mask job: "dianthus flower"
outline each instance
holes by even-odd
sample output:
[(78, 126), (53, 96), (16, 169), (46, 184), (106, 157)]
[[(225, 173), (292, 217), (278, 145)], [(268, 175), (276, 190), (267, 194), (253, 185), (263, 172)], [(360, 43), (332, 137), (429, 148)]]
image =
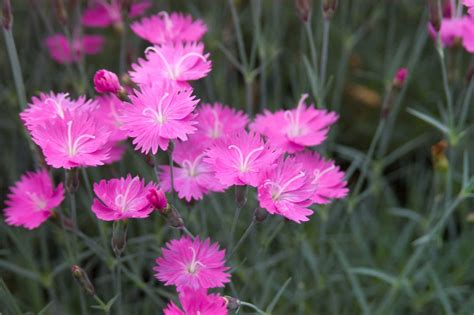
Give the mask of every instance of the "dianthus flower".
[(194, 111), (195, 107), (198, 102), (192, 94), (192, 90), (182, 90), (175, 86), (164, 82), (148, 86), (142, 86), (140, 90), (136, 90), (134, 95), (130, 95), (131, 103), (123, 108), (122, 115), (119, 117), (123, 124), (121, 128), (127, 132), (128, 136), (134, 138), (135, 149), (147, 154), (151, 151), (155, 155), (160, 147), (163, 151), (168, 148), (169, 141), (174, 139), (187, 140), (187, 135), (193, 133), (197, 129), (193, 126), (196, 124)]
[(151, 189), (157, 189), (157, 185), (153, 183), (145, 185), (144, 180), (140, 180), (138, 176), (132, 178), (130, 174), (125, 178), (102, 180), (94, 185), (94, 192), (97, 197), (93, 199), (92, 210), (98, 218), (105, 221), (114, 221), (135, 218), (147, 218), (155, 208), (149, 201), (147, 197)]
[(314, 212), (307, 208), (313, 203), (313, 199), (315, 192), (315, 186), (313, 183), (314, 177), (311, 171), (306, 169), (302, 163), (298, 163), (294, 157), (287, 157), (286, 159), (282, 158), (279, 161), (277, 167), (267, 170), (263, 175), (264, 180), (258, 188), (258, 198), (260, 206), (265, 209), (271, 214), (278, 214), (298, 223), (309, 221), (308, 217)]
[(205, 290), (196, 290), (186, 289), (181, 293), (179, 295), (179, 299), (182, 309), (172, 302), (170, 302), (164, 311), (164, 315), (228, 315), (226, 301), (223, 297), (216, 294), (207, 294)]
[[(95, 0), (91, 6), (85, 9), (81, 19), (82, 25), (89, 27), (105, 28), (111, 25), (114, 25), (118, 27), (123, 27), (122, 22), (121, 4), (119, 0)], [(151, 7), (151, 1), (147, 0), (142, 1), (137, 1), (131, 4), (128, 14), (130, 18), (138, 17), (144, 13), (147, 9)]]
[(63, 118), (59, 117), (53, 118), (34, 128), (31, 133), (34, 142), (41, 148), (47, 164), (53, 167), (69, 169), (74, 167), (103, 165), (108, 160), (111, 147), (109, 140), (110, 133), (106, 127), (97, 122), (90, 113), (76, 111), (72, 112), (65, 110)]
[(204, 45), (201, 43), (172, 43), (159, 46), (149, 47), (145, 52), (145, 59), (140, 58), (136, 64), (132, 64), (132, 71), (129, 72), (132, 81), (139, 85), (148, 85), (158, 81), (169, 81), (182, 87), (189, 87), (188, 81), (197, 80), (206, 76), (211, 70), (211, 61), (208, 59), (210, 54), (204, 54)]
[(170, 14), (164, 11), (152, 16), (143, 18), (139, 21), (132, 23), (131, 26), (132, 31), (140, 37), (150, 42), (150, 43), (158, 45), (170, 43), (187, 42), (195, 42), (200, 40), (207, 31), (207, 27), (202, 20), (198, 19), (194, 21), (190, 15), (184, 15), (181, 13), (173, 12)]
[(303, 150), (306, 146), (315, 146), (320, 144), (326, 139), (329, 128), (339, 117), (336, 113), (321, 109), (315, 109), (314, 106), (305, 106), (305, 100), (309, 95), (303, 94), (296, 108), (291, 110), (282, 111), (282, 110), (272, 113), (268, 111), (261, 115), (258, 115), (250, 127), (253, 130), (260, 133), (268, 138), (269, 143), (289, 153), (292, 153)]
[(241, 130), (244, 130), (248, 122), (248, 118), (246, 114), (241, 111), (236, 110), (220, 103), (217, 102), (213, 104), (204, 104), (200, 105), (197, 118), (198, 124), (196, 125), (197, 129), (196, 136), (202, 141), (210, 144), (216, 140), (235, 133)]
[(122, 88), (119, 81), (118, 76), (114, 73), (110, 71), (103, 69), (99, 69), (95, 74), (93, 80), (95, 90), (99, 93), (110, 93), (117, 94)]
[(321, 204), (327, 204), (333, 199), (338, 199), (343, 198), (348, 194), (347, 184), (344, 178), (345, 174), (341, 171), (339, 167), (335, 165), (333, 161), (325, 161), (317, 152), (305, 152), (296, 154), (296, 162), (302, 164), (305, 172), (309, 172), (312, 179), (311, 184), (316, 187), (311, 199), (316, 203)]
[[(462, 43), (465, 31), (465, 27), (466, 23), (470, 20), (467, 16), (462, 16), (464, 17), (444, 18), (442, 20), (441, 27), (439, 33), (440, 38), (443, 45), (448, 47), (452, 46), (457, 42)], [(437, 34), (433, 26), (429, 23), (428, 25), (429, 33), (432, 38), (436, 40)]]
[(193, 240), (186, 236), (178, 240), (172, 240), (166, 244), (166, 247), (162, 249), (162, 256), (156, 259), (157, 264), (154, 268), (156, 278), (168, 285), (175, 285), (181, 293), (186, 287), (194, 290), (221, 287), (226, 283), (230, 281), (230, 274), (227, 272), (229, 268), (225, 266), (225, 250), (220, 250), (217, 243), (211, 243), (208, 238), (204, 242), (197, 238)]
[[(210, 165), (203, 161), (205, 154), (205, 147), (203, 142), (192, 136), (187, 142), (176, 142), (173, 151), (173, 161), (178, 165), (173, 167), (173, 180), (174, 188), (178, 193), (178, 197), (187, 201), (203, 199), (203, 195), (211, 191), (222, 191), (224, 187), (216, 180), (216, 176)], [(170, 166), (161, 166), (160, 183), (162, 189), (166, 191), (171, 191), (171, 179)]]
[(216, 174), (216, 178), (226, 187), (233, 185), (249, 185), (255, 187), (259, 185), (261, 178), (261, 172), (275, 164), (275, 162), (281, 154), (279, 150), (264, 142), (260, 135), (254, 132), (249, 133), (244, 130), (222, 139), (217, 140), (207, 151), (207, 156), (204, 161), (211, 165)]
[(50, 54), (52, 59), (61, 64), (70, 64), (78, 61), (85, 55), (92, 55), (100, 53), (102, 49), (104, 40), (102, 36), (96, 35), (85, 35), (73, 37), (70, 42), (67, 37), (61, 34), (55, 34), (47, 37), (45, 40), (45, 44)]
[(38, 227), (48, 219), (53, 213), (53, 209), (59, 206), (64, 198), (64, 191), (62, 183), (55, 188), (51, 179), (46, 169), (35, 172), (29, 172), (22, 176), (19, 182), (10, 188), (10, 192), (5, 203), (7, 206), (4, 210), (6, 224), (17, 226), (21, 226), (31, 230)]
[(75, 112), (73, 111), (91, 112), (97, 109), (97, 103), (92, 100), (88, 100), (83, 96), (82, 96), (75, 100), (70, 98), (68, 93), (55, 93), (52, 92), (48, 93), (41, 93), (39, 97), (33, 97), (31, 102), (28, 107), (20, 115), (25, 124), (25, 125), (30, 132), (36, 127), (58, 117), (64, 120), (65, 113), (66, 111)]

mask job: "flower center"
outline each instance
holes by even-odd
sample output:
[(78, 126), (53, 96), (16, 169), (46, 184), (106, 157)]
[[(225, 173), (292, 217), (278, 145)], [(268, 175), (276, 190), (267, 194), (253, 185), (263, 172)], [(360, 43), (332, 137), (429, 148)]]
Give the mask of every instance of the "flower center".
[(205, 267), (205, 265), (200, 262), (197, 259), (196, 261), (197, 255), (195, 249), (191, 247), (188, 248), (192, 251), (192, 259), (190, 263), (186, 266), (186, 271), (190, 274), (195, 275), (198, 271), (200, 267)]
[(136, 177), (132, 179), (132, 180), (128, 185), (124, 193), (122, 194), (118, 194), (115, 199), (115, 204), (121, 211), (122, 212), (127, 212), (128, 208), (129, 208), (128, 195), (132, 186), (138, 179), (137, 177)]
[(244, 156), (241, 150), (238, 146), (234, 145), (230, 145), (229, 144), (228, 149), (232, 149), (236, 150), (239, 158), (239, 171), (243, 173), (248, 172), (250, 167), (249, 167), (251, 156), (263, 150), (264, 150), (264, 146), (261, 146), (252, 150), (244, 157)]
[(178, 61), (174, 63), (174, 65), (170, 64), (164, 54), (158, 49), (154, 47), (148, 47), (145, 51), (145, 53), (154, 52), (160, 59), (163, 63), (165, 67), (166, 72), (171, 80), (179, 80), (179, 76), (181, 75), (182, 71), (181, 67), (182, 67), (183, 62), (187, 59), (191, 57), (196, 57), (200, 59), (205, 62), (208, 60), (201, 54), (196, 52), (190, 52), (182, 56)]
[(85, 141), (82, 140), (95, 139), (95, 136), (87, 134), (82, 135), (73, 141), (72, 130), (72, 126), (73, 122), (72, 121), (68, 121), (67, 126), (67, 152), (70, 157), (75, 156), (78, 152), (80, 149), (81, 145), (83, 145)]
[(318, 184), (319, 181), (322, 176), (331, 171), (336, 168), (334, 167), (336, 166), (332, 165), (331, 166), (322, 171), (321, 171), (318, 169), (314, 170), (313, 172), (314, 178), (312, 182), (312, 184)]
[(26, 192), (27, 195), (34, 204), (35, 208), (34, 210), (36, 211), (40, 211), (44, 209), (46, 207), (47, 203), (45, 199), (44, 198), (40, 198), (36, 193)]
[(182, 163), (183, 168), (185, 168), (188, 176), (193, 178), (198, 176), (199, 175), (198, 168), (199, 164), (204, 156), (206, 155), (203, 153), (195, 158), (193, 161), (188, 160), (184, 160)]
[(142, 113), (143, 115), (151, 117), (157, 124), (161, 126), (166, 122), (167, 118), (164, 114), (163, 111), (163, 103), (165, 99), (169, 96), (169, 93), (164, 93), (164, 94), (159, 101), (157, 105), (156, 109), (149, 107), (143, 109)]
[(300, 171), (297, 175), (289, 179), (284, 185), (280, 185), (280, 184), (274, 181), (269, 180), (265, 181), (264, 186), (270, 186), (273, 188), (271, 192), (271, 196), (273, 201), (277, 201), (283, 199), (284, 199), (284, 193), (288, 186), (300, 178), (304, 177), (306, 172)]
[(284, 116), (284, 117), (289, 123), (289, 127), (287, 131), (288, 136), (290, 137), (294, 137), (301, 136), (303, 133), (303, 129), (300, 124), (300, 112), (303, 106), (303, 104), (305, 100), (308, 96), (308, 94), (303, 94), (300, 99), (297, 106), (295, 114), (294, 115), (292, 110), (285, 111)]

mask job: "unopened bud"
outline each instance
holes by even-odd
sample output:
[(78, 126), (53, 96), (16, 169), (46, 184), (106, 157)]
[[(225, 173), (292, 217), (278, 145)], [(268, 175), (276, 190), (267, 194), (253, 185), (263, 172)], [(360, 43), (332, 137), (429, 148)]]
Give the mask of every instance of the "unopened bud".
[(406, 68), (402, 68), (398, 69), (394, 77), (393, 81), (393, 85), (394, 87), (399, 89), (402, 88), (407, 78), (408, 74), (408, 69)]
[(160, 213), (164, 211), (168, 206), (168, 204), (166, 196), (164, 192), (160, 189), (157, 189), (154, 188), (150, 189), (146, 197), (149, 202), (156, 210), (160, 211)]
[(127, 242), (127, 234), (128, 224), (126, 220), (121, 220), (117, 221), (114, 221), (113, 226), (111, 245), (116, 257), (120, 257), (124, 250), (126, 246)]
[(430, 23), (433, 27), (436, 32), (440, 32), (439, 31), (441, 27), (441, 17), (442, 11), (440, 3), (440, 0), (429, 0), (428, 7), (429, 5), (429, 21)]
[(99, 93), (109, 93), (118, 94), (122, 88), (120, 84), (119, 80), (116, 74), (105, 69), (101, 69), (96, 72), (93, 79), (94, 86), (95, 90)]
[(12, 22), (13, 18), (12, 13), (11, 4), (10, 0), (3, 0), (2, 9), (2, 17), (1, 24), (2, 22), (2, 27), (7, 30), (10, 30), (12, 26)]
[(73, 168), (71, 169), (66, 171), (65, 186), (67, 192), (70, 193), (74, 193), (78, 190), (80, 182), (79, 179), (79, 175), (78, 170), (77, 168)]
[(323, 0), (322, 8), (323, 12), (323, 15), (325, 19), (331, 19), (334, 15), (338, 5), (338, 0)]
[(235, 186), (235, 199), (236, 205), (240, 208), (241, 208), (246, 204), (247, 200), (247, 198), (248, 186)]
[(87, 293), (91, 295), (95, 295), (95, 287), (94, 287), (85, 271), (80, 267), (74, 264), (71, 268), (72, 274), (83, 290)]
[(446, 140), (442, 140), (437, 143), (431, 147), (431, 151), (434, 169), (438, 171), (444, 171), (448, 170), (449, 166), (449, 162), (445, 153), (445, 152), (448, 147), (448, 143)]
[(182, 217), (175, 207), (173, 206), (169, 206), (168, 209), (169, 209), (165, 215), (167, 220), (168, 225), (172, 226), (171, 227), (180, 229), (180, 228), (184, 227), (184, 221)]
[(240, 306), (239, 301), (237, 298), (229, 296), (224, 296), (225, 302), (226, 300), (226, 305), (229, 311), (230, 310), (237, 310)]
[(306, 22), (310, 20), (312, 11), (312, 0), (295, 0), (295, 4), (299, 18), (304, 22)]
[(255, 210), (254, 215), (256, 222), (260, 223), (264, 221), (267, 217), (268, 216), (268, 212), (264, 209), (260, 207), (257, 207)]
[(61, 25), (65, 25), (67, 21), (67, 12), (64, 5), (64, 0), (53, 0), (53, 5), (56, 16), (58, 20)]

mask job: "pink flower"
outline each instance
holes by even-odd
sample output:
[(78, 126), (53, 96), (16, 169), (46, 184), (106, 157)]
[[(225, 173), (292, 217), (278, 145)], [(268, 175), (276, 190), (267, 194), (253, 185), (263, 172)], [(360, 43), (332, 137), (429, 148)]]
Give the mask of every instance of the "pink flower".
[[(467, 52), (472, 53), (470, 54), (474, 53), (474, 18), (470, 18), (472, 19), (468, 19), (464, 25), (463, 41), (463, 45)], [(474, 12), (474, 8), (473, 6), (473, 10)]]
[(265, 209), (271, 214), (278, 214), (298, 223), (309, 221), (308, 216), (314, 212), (308, 208), (313, 202), (313, 198), (315, 191), (315, 185), (312, 183), (314, 178), (313, 173), (305, 168), (303, 164), (298, 162), (294, 157), (289, 157), (285, 159), (281, 158), (277, 167), (272, 169), (268, 169), (263, 175), (264, 181), (258, 188), (258, 198), (260, 206)]
[(115, 142), (127, 139), (127, 132), (121, 129), (122, 123), (120, 117), (124, 109), (127, 105), (116, 96), (111, 94), (103, 95), (96, 97), (96, 101), (98, 105), (96, 110), (93, 113), (93, 115), (98, 122), (104, 127), (107, 128), (110, 133), (109, 140)]
[[(451, 46), (455, 44), (456, 40), (462, 41), (463, 36), (464, 32), (464, 26), (467, 20), (467, 17), (462, 17), (458, 18), (443, 18), (441, 26), (440, 31), (439, 30), (441, 41), (444, 46)], [(432, 38), (436, 40), (437, 33), (430, 22), (428, 25), (430, 34)]]
[(260, 133), (268, 138), (269, 143), (289, 153), (292, 153), (303, 150), (306, 146), (315, 146), (320, 144), (326, 139), (329, 128), (339, 117), (336, 113), (320, 109), (316, 109), (312, 106), (306, 106), (304, 101), (309, 95), (303, 94), (296, 109), (284, 111), (281, 110), (274, 113), (267, 111), (262, 115), (258, 115), (250, 127), (253, 130)]
[(232, 134), (244, 129), (248, 122), (248, 116), (241, 111), (237, 111), (234, 109), (217, 102), (213, 104), (202, 104), (199, 109), (197, 119), (198, 122), (196, 136), (200, 138), (202, 141), (210, 143), (227, 135)]
[(147, 218), (154, 209), (153, 205), (148, 200), (147, 195), (151, 189), (157, 189), (156, 184), (152, 183), (145, 185), (144, 181), (137, 176), (133, 178), (128, 174), (127, 177), (118, 179), (102, 180), (98, 183), (94, 183), (94, 192), (97, 197), (93, 199), (92, 210), (97, 218), (106, 221), (112, 221), (123, 220), (133, 218)]
[(68, 64), (79, 61), (84, 55), (91, 55), (98, 54), (102, 49), (103, 43), (104, 41), (102, 36), (96, 35), (83, 35), (82, 37), (76, 36), (70, 41), (63, 34), (55, 34), (47, 37), (45, 40), (45, 44), (50, 54), (52, 59), (61, 64)]
[(325, 161), (317, 152), (304, 152), (296, 155), (296, 162), (301, 163), (306, 173), (311, 173), (312, 180), (311, 184), (315, 185), (315, 191), (311, 199), (316, 203), (321, 204), (327, 204), (333, 199), (338, 199), (346, 197), (348, 193), (347, 183), (344, 179), (345, 174), (335, 165), (333, 161)]
[(103, 165), (109, 158), (110, 147), (108, 130), (97, 122), (88, 112), (72, 112), (65, 110), (63, 118), (57, 117), (46, 121), (32, 130), (33, 141), (41, 148), (46, 160), (47, 164), (57, 168), (64, 168), (68, 169), (81, 166), (92, 166)]
[[(205, 150), (204, 143), (193, 136), (187, 142), (176, 142), (173, 152), (173, 161), (179, 165), (173, 167), (173, 178), (174, 188), (178, 193), (179, 198), (184, 199), (189, 202), (193, 199), (198, 200), (202, 199), (203, 195), (211, 191), (223, 191), (223, 186), (216, 180), (216, 176), (210, 165), (203, 161), (205, 154)], [(166, 191), (171, 191), (171, 175), (169, 166), (161, 166), (160, 183), (162, 189)]]
[(195, 107), (198, 102), (192, 94), (192, 90), (181, 90), (177, 87), (164, 82), (148, 86), (142, 86), (140, 91), (136, 90), (134, 95), (129, 96), (132, 104), (124, 107), (121, 117), (122, 124), (122, 130), (126, 130), (129, 136), (134, 138), (135, 149), (147, 154), (149, 152), (156, 154), (159, 146), (163, 151), (167, 149), (170, 140), (176, 139), (187, 140), (187, 135), (192, 133), (197, 129), (193, 126), (196, 124), (194, 111)]
[(225, 250), (220, 250), (217, 243), (211, 244), (209, 238), (202, 242), (198, 237), (193, 240), (185, 236), (178, 240), (172, 240), (166, 244), (166, 247), (162, 249), (162, 256), (156, 259), (157, 264), (154, 268), (156, 278), (168, 285), (175, 285), (181, 293), (187, 286), (193, 290), (223, 287), (225, 283), (230, 282), (230, 274), (227, 272), (229, 268), (225, 266)]
[(474, 0), (463, 0), (463, 4), (467, 7), (468, 7), (468, 11), (469, 15), (472, 15), (470, 16), (474, 17)]
[(116, 74), (112, 72), (103, 69), (96, 71), (93, 80), (95, 90), (99, 93), (110, 93), (117, 94), (121, 88), (120, 82)]
[(38, 227), (50, 217), (53, 213), (53, 209), (59, 206), (64, 198), (63, 184), (60, 184), (55, 188), (47, 170), (40, 170), (35, 172), (29, 172), (22, 176), (19, 182), (10, 188), (10, 192), (5, 203), (7, 206), (4, 211), (6, 224), (17, 226), (22, 226), (30, 230)]
[(49, 94), (41, 93), (39, 97), (33, 97), (31, 102), (28, 107), (20, 115), (25, 124), (25, 125), (30, 132), (36, 127), (56, 118), (64, 119), (65, 113), (66, 111), (75, 112), (73, 111), (92, 112), (97, 108), (98, 105), (95, 101), (87, 100), (83, 95), (76, 100), (71, 99), (68, 93), (56, 93), (50, 92)]
[(153, 188), (151, 190), (150, 188), (146, 197), (150, 204), (157, 210), (162, 210), (168, 207), (168, 202), (165, 194), (161, 189), (157, 189)]
[[(121, 26), (122, 22), (121, 5), (119, 0), (110, 0), (110, 3), (106, 0), (94, 0), (92, 6), (88, 7), (84, 12), (81, 21), (84, 26), (91, 27), (104, 28), (113, 25)], [(130, 6), (129, 16), (133, 18), (141, 15), (151, 6), (151, 2), (147, 0), (134, 3)]]
[(152, 16), (143, 18), (139, 21), (131, 24), (131, 28), (136, 35), (154, 44), (158, 45), (170, 43), (185, 42), (195, 42), (200, 40), (207, 31), (207, 28), (203, 21), (198, 19), (194, 21), (190, 15), (184, 15), (181, 13), (174, 12), (170, 14), (164, 11)]
[(208, 149), (205, 161), (211, 165), (216, 174), (216, 178), (226, 187), (233, 185), (249, 185), (255, 187), (259, 185), (261, 180), (261, 172), (274, 165), (281, 152), (263, 141), (260, 135), (254, 132), (247, 133), (245, 130), (225, 138), (218, 140)]
[(170, 81), (182, 87), (189, 87), (188, 81), (197, 80), (207, 76), (211, 69), (211, 62), (208, 58), (210, 54), (204, 54), (204, 45), (201, 43), (172, 43), (159, 46), (149, 47), (145, 52), (145, 59), (140, 58), (136, 64), (132, 64), (133, 71), (129, 72), (132, 81), (140, 85), (147, 85), (159, 81)]
[(228, 315), (226, 301), (223, 297), (216, 294), (207, 294), (205, 290), (196, 290), (196, 291), (186, 288), (179, 296), (180, 303), (182, 306), (182, 310), (172, 302), (169, 303), (166, 309), (164, 309), (164, 315)]

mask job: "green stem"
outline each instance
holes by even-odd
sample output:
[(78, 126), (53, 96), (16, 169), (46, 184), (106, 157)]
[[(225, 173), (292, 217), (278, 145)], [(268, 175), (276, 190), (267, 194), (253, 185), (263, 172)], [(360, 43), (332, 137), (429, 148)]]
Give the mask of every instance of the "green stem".
[(252, 220), (247, 228), (237, 243), (232, 249), (227, 259), (230, 259), (237, 250), (242, 244), (245, 239), (247, 238), (255, 224), (255, 219), (252, 219)]
[(328, 58), (329, 42), (329, 38), (330, 20), (328, 19), (324, 19), (323, 26), (323, 42), (322, 46), (320, 72), (320, 77), (319, 81), (321, 86), (320, 87), (320, 94), (323, 90), (324, 92), (325, 82), (326, 73)]
[(447, 70), (446, 68), (444, 51), (442, 45), (440, 35), (438, 32), (437, 39), (437, 45), (436, 49), (438, 53), (442, 74), (444, 92), (445, 92), (447, 104), (448, 116), (449, 124), (450, 128), (453, 127), (454, 120), (453, 107), (453, 103), (451, 94), (448, 81)]
[(242, 301), (239, 301), (239, 305), (249, 307), (256, 311), (257, 313), (267, 315), (270, 313), (267, 313), (259, 308), (255, 305), (254, 304)]

